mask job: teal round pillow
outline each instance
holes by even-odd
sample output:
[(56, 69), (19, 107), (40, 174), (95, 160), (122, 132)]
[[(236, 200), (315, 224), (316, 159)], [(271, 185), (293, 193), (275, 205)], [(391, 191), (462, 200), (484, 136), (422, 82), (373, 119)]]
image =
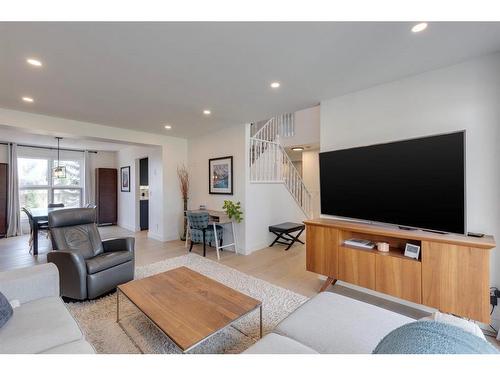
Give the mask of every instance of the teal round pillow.
[(499, 352), (490, 344), (485, 340), (458, 327), (433, 321), (417, 321), (402, 326), (392, 331), (384, 337), (373, 351), (373, 354), (498, 354)]

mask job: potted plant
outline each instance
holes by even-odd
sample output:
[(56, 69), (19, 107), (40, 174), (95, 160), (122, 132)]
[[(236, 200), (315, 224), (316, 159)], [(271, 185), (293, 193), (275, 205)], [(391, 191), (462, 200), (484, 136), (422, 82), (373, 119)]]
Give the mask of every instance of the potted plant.
[(183, 231), (180, 237), (183, 242), (186, 238), (187, 224), (186, 213), (188, 206), (189, 184), (189, 175), (186, 166), (183, 164), (177, 168), (177, 173), (179, 180), (181, 194), (183, 201)]
[(241, 206), (240, 202), (238, 202), (234, 203), (233, 201), (229, 200), (225, 200), (224, 203), (223, 208), (230, 219), (234, 219), (237, 223), (240, 223), (243, 219), (243, 213), (241, 210)]

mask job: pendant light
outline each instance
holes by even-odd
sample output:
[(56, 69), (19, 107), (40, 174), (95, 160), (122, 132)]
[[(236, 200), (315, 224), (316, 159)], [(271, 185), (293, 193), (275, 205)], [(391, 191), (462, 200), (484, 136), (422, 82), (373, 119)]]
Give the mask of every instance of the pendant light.
[(57, 165), (53, 170), (53, 177), (56, 178), (65, 178), (66, 176), (66, 169), (65, 167), (60, 165), (60, 141), (63, 137), (55, 137), (57, 140)]

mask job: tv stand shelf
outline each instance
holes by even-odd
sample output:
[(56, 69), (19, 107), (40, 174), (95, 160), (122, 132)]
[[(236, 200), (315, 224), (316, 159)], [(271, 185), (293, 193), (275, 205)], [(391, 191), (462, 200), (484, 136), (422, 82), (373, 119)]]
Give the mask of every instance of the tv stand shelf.
[(343, 244), (338, 247), (341, 248), (350, 249), (354, 250), (363, 251), (376, 254), (378, 256), (383, 256), (400, 258), (411, 261), (416, 262), (420, 262), (420, 259), (414, 259), (404, 256), (404, 249), (396, 248), (392, 247), (392, 245), (389, 249), (389, 252), (382, 252), (377, 250), (376, 248), (372, 249), (366, 249), (354, 246), (352, 246)]
[[(321, 289), (325, 289), (331, 284), (339, 280), (357, 285), (406, 300), (436, 308), (444, 312), (451, 313), (489, 324), (489, 260), (490, 252), (496, 245), (493, 236), (478, 238), (454, 234), (441, 234), (416, 230), (410, 231), (393, 227), (333, 219), (305, 220), (306, 228), (306, 268), (310, 271), (329, 277)], [(365, 239), (375, 242), (389, 242), (390, 250), (387, 254), (374, 249), (366, 249), (345, 245), (344, 241), (351, 238)], [(421, 257), (417, 260), (403, 256), (406, 242), (421, 246)]]

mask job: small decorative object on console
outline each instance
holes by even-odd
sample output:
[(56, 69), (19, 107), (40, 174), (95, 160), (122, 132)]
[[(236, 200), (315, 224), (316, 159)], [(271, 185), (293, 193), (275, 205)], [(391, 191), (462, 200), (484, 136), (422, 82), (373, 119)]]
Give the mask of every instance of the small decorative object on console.
[(378, 241), (377, 246), (378, 251), (383, 252), (389, 252), (389, 244), (385, 242), (379, 242)]
[(420, 251), (420, 246), (409, 243), (407, 243), (405, 247), (405, 251), (404, 255), (407, 257), (413, 258), (418, 260)]
[(350, 238), (352, 239), (345, 240), (344, 243), (345, 245), (350, 246), (361, 248), (369, 249), (373, 249), (375, 246), (376, 245), (372, 242), (368, 240), (362, 239)]

